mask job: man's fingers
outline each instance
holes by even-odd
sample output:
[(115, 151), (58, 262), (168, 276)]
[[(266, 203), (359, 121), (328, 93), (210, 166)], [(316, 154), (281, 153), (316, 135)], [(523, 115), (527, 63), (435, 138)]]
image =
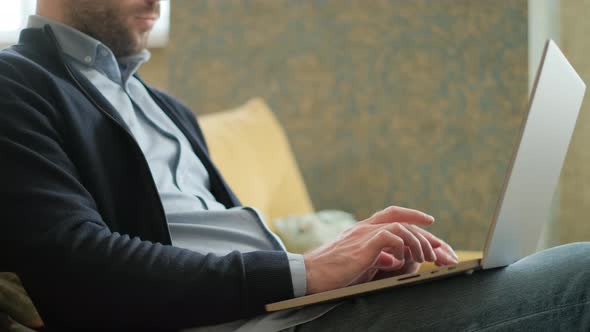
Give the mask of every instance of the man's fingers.
[(436, 248), (441, 247), (445, 242), (441, 240), (429, 232), (417, 226), (413, 225), (408, 225), (412, 230), (417, 232), (424, 236), (428, 241), (431, 245), (433, 249)]
[(441, 247), (446, 253), (457, 260), (459, 259), (459, 258), (452, 247), (446, 243), (443, 243)]
[(404, 260), (400, 260), (396, 259), (393, 255), (387, 252), (383, 251), (379, 254), (379, 255), (374, 265), (374, 267), (380, 269), (380, 270), (389, 271), (396, 270), (400, 268), (404, 265)]
[[(406, 227), (416, 234), (419, 234), (425, 238), (431, 246), (435, 253), (439, 251), (435, 249), (440, 249), (452, 260), (458, 261), (458, 257), (452, 247), (429, 232), (417, 226), (408, 224), (407, 223)], [(417, 236), (419, 239), (421, 238)], [(435, 260), (436, 262), (436, 257)]]
[(458, 259), (457, 259), (450, 254), (449, 254), (445, 248), (441, 247), (435, 249), (435, 252), (437, 256), (437, 260), (435, 262), (436, 265), (439, 266), (456, 264), (458, 263)]
[(389, 207), (376, 213), (370, 218), (366, 220), (367, 223), (376, 224), (380, 224), (397, 222), (401, 222), (425, 226), (431, 225), (434, 221), (433, 217), (424, 213), (420, 211), (415, 210), (401, 207), (393, 206)]
[(412, 225), (407, 225), (411, 230), (419, 233), (425, 237), (434, 249), (440, 248), (448, 255), (458, 261), (458, 257), (452, 247), (432, 234), (425, 230), (419, 227)]
[(416, 231), (412, 228), (408, 228), (416, 237), (420, 242), (423, 250), (424, 256), (426, 261), (432, 262), (436, 261), (436, 255), (430, 243), (421, 233)]
[(386, 229), (380, 229), (369, 239), (368, 244), (374, 253), (374, 257), (375, 257), (382, 252), (383, 248), (391, 248), (392, 253), (394, 257), (402, 261), (404, 257), (404, 240), (400, 237), (392, 233)]
[(404, 245), (409, 247), (411, 251), (413, 258), (418, 262), (424, 262), (424, 258), (425, 258), (421, 242), (417, 237), (402, 224), (398, 223), (387, 225), (384, 227), (404, 240)]
[(414, 273), (418, 271), (420, 266), (420, 263), (414, 261), (411, 253), (407, 246), (404, 251), (405, 257), (405, 261), (399, 262), (403, 264), (391, 269), (381, 269), (373, 279), (380, 279), (408, 273)]

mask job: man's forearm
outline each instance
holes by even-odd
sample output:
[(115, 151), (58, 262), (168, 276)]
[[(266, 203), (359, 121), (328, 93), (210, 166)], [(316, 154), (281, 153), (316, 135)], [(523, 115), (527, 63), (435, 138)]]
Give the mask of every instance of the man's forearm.
[[(67, 317), (68, 321), (58, 323), (81, 328), (90, 326), (108, 329), (117, 327), (140, 328), (179, 328), (212, 324), (251, 316), (262, 312), (264, 304), (292, 297), (287, 256), (280, 252), (256, 252), (245, 254), (233, 252), (225, 256), (203, 255), (187, 250), (145, 241), (123, 235), (97, 230), (96, 226), (87, 223), (78, 225), (74, 236), (70, 231), (48, 234), (44, 240), (44, 251), (35, 257), (25, 256), (17, 271), (22, 277), (24, 285), (42, 313), (52, 313), (43, 317), (48, 325), (55, 323), (54, 319)], [(63, 240), (60, 245), (49, 245), (51, 238)]]

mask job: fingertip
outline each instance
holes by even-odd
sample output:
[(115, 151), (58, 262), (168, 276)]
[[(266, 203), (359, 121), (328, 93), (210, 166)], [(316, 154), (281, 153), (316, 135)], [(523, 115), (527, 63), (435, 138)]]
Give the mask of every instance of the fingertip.
[(437, 257), (436, 253), (433, 251), (432, 254), (432, 261), (430, 262), (436, 262), (438, 258)]
[(434, 217), (428, 214), (424, 213), (424, 215), (427, 221), (431, 224), (435, 223), (435, 221), (436, 221)]
[(442, 253), (443, 257), (444, 256), (447, 263), (444, 265), (457, 264), (459, 263), (459, 260), (453, 257), (453, 256), (446, 253)]

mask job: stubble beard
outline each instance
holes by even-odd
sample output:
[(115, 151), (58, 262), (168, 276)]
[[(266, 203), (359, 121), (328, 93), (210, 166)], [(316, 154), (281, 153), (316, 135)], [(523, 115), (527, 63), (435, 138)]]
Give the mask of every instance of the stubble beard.
[(148, 32), (140, 36), (136, 36), (125, 26), (125, 15), (118, 9), (111, 5), (106, 5), (107, 1), (101, 0), (75, 0), (69, 7), (68, 20), (68, 24), (82, 32), (98, 40), (110, 48), (113, 53), (116, 57), (123, 57), (135, 54), (144, 49), (147, 45), (147, 40)]

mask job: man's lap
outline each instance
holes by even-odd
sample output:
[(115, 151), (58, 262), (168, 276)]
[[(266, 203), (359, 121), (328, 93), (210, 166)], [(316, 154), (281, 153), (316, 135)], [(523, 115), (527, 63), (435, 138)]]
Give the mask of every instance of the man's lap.
[(566, 245), (539, 252), (505, 268), (477, 272), (471, 275), (463, 275), (427, 283), (394, 289), (348, 300), (314, 321), (298, 326), (297, 331), (382, 330), (466, 330), (590, 330), (590, 263), (590, 242)]

